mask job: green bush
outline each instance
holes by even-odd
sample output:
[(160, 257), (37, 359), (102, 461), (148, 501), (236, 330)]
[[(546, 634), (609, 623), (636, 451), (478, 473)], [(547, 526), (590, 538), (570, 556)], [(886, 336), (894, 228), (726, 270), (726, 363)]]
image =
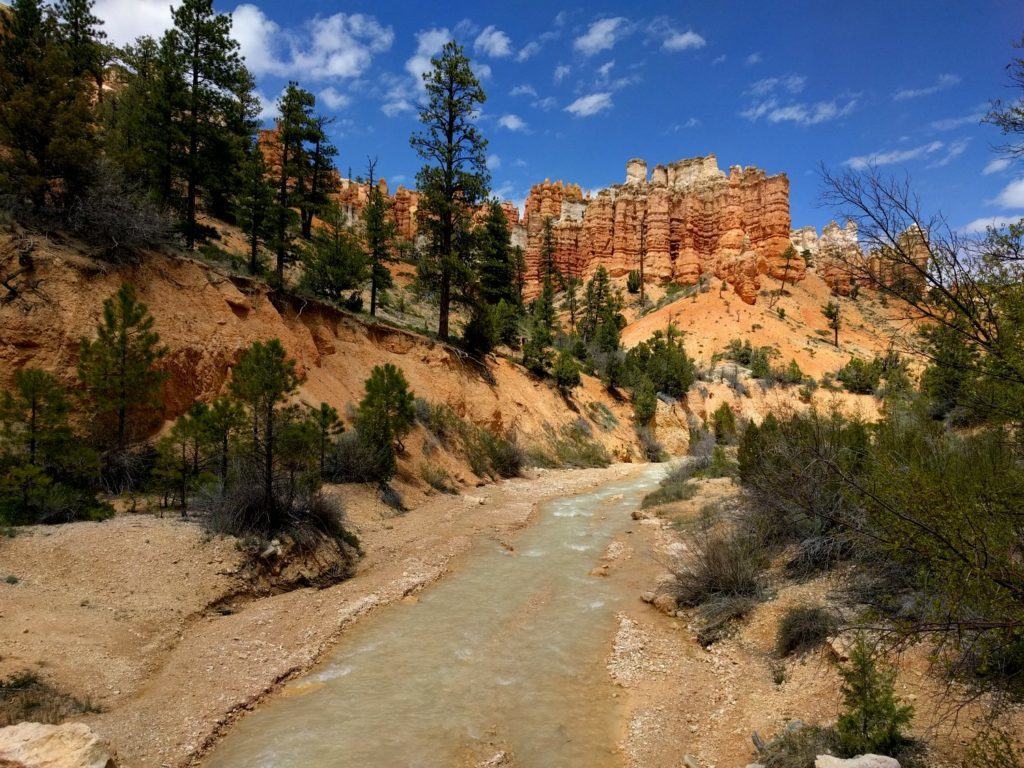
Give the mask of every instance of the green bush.
[(867, 753), (892, 755), (908, 742), (903, 731), (912, 719), (913, 708), (900, 702), (895, 693), (895, 670), (883, 662), (862, 636), (858, 637), (851, 652), (849, 662), (841, 668), (843, 708), (836, 725), (837, 742), (840, 750), (847, 758)]
[(674, 592), (680, 605), (696, 606), (718, 598), (761, 598), (764, 591), (764, 572), (768, 564), (762, 547), (753, 538), (733, 532), (713, 531), (702, 536), (698, 541), (691, 556), (674, 571)]
[(795, 606), (785, 612), (778, 627), (776, 639), (776, 650), (779, 656), (785, 657), (794, 653), (807, 651), (822, 645), (835, 632), (837, 624), (835, 617), (826, 609), (818, 606)]
[(737, 462), (731, 459), (726, 452), (724, 447), (720, 445), (716, 445), (713, 450), (711, 457), (707, 465), (700, 470), (696, 475), (705, 478), (711, 478), (734, 477), (738, 476), (738, 467)]
[(636, 387), (633, 394), (633, 401), (634, 419), (638, 425), (649, 425), (654, 419), (657, 411), (657, 398), (653, 384), (650, 380), (645, 378)]
[(579, 365), (569, 349), (564, 347), (559, 353), (556, 359), (553, 371), (554, 380), (559, 390), (565, 393), (580, 385), (581, 381)]
[(874, 394), (880, 384), (883, 368), (881, 358), (876, 358), (870, 362), (857, 357), (852, 357), (850, 361), (839, 370), (836, 377), (849, 392), (859, 394)]
[(450, 494), (457, 494), (459, 490), (453, 485), (449, 473), (442, 467), (423, 462), (420, 466), (420, 477), (431, 487), (440, 492)]
[(737, 431), (736, 421), (734, 413), (731, 407), (725, 402), (724, 402), (712, 413), (712, 425), (715, 438), (718, 443), (727, 443), (731, 442), (735, 439)]
[(630, 294), (638, 294), (641, 286), (641, 278), (638, 270), (630, 270), (627, 276), (627, 289)]
[(807, 726), (798, 722), (794, 722), (782, 732), (758, 750), (757, 761), (767, 768), (814, 768), (817, 755), (832, 754), (835, 750), (835, 734), (833, 730), (819, 726)]

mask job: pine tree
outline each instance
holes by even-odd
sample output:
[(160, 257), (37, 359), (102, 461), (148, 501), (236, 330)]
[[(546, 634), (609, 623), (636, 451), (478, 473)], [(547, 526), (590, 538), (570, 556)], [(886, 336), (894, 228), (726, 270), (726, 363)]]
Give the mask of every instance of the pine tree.
[(549, 280), (554, 284), (561, 281), (562, 277), (555, 261), (555, 244), (552, 217), (545, 217), (543, 224), (538, 268), (540, 273), (537, 278), (542, 281)]
[(175, 422), (168, 434), (161, 439), (157, 445), (157, 474), (177, 495), (182, 517), (187, 517), (188, 498), (194, 491), (202, 469), (200, 458), (200, 447), (202, 436), (202, 424), (207, 408), (203, 403), (194, 403), (192, 407)]
[(317, 430), (317, 440), (320, 476), (325, 477), (327, 453), (333, 439), (344, 432), (344, 425), (340, 418), (337, 410), (325, 403), (321, 403), (319, 408), (310, 408), (310, 417)]
[(530, 334), (523, 348), (523, 364), (529, 370), (539, 376), (546, 375), (552, 356), (551, 348), (554, 340), (556, 319), (554, 301), (554, 290), (552, 280), (545, 274), (540, 295), (533, 303), (530, 321)]
[(239, 225), (248, 237), (249, 247), (249, 273), (255, 275), (260, 271), (259, 249), (261, 244), (265, 244), (272, 235), (275, 216), (274, 206), (275, 204), (274, 191), (268, 180), (269, 171), (262, 151), (257, 142), (251, 142), (240, 172), (240, 185), (237, 190), (236, 207), (236, 217)]
[(471, 223), (471, 212), (486, 193), (489, 178), (486, 168), (486, 142), (475, 123), (477, 113), (486, 97), (460, 45), (448, 41), (423, 77), (427, 100), (419, 113), (424, 130), (411, 136), (411, 145), (425, 162), (417, 176), (417, 185), (421, 195), (419, 209), (429, 243), (421, 271), (422, 278), (438, 291), (439, 307), (438, 335), (443, 341), (449, 339), (449, 318), (452, 301), (459, 298), (457, 292), (469, 279), (471, 254), (466, 242)]
[(24, 368), (15, 372), (12, 390), (3, 393), (0, 397), (0, 435), (7, 452), (12, 452), (32, 466), (51, 467), (61, 462), (62, 456), (73, 437), (69, 423), (69, 404), (65, 389), (52, 374), (35, 368)]
[(302, 286), (318, 297), (337, 303), (342, 302), (344, 293), (361, 287), (369, 275), (370, 267), (366, 252), (349, 223), (347, 214), (336, 203), (329, 203), (321, 212), (321, 223), (313, 233), (312, 240), (303, 250), (303, 265)]
[(839, 333), (841, 325), (841, 312), (839, 304), (831, 299), (822, 309), (822, 314), (828, 321), (828, 326), (834, 333), (834, 346), (839, 347)]
[(62, 40), (56, 17), (45, 10), (39, 0), (14, 0), (4, 35), (0, 35), (0, 143), (5, 149), (0, 155), (0, 191), (11, 198), (14, 209), (34, 213), (48, 206), (59, 208), (67, 206), (86, 187), (97, 152), (93, 116), (88, 92), (82, 79), (74, 76), (72, 61)]
[(365, 383), (365, 394), (359, 406), (357, 424), (362, 435), (369, 415), (373, 424), (386, 423), (387, 429), (399, 450), (403, 448), (402, 439), (411, 429), (415, 421), (414, 396), (402, 371), (391, 363), (374, 367)]
[(169, 30), (159, 41), (145, 36), (121, 52), (125, 85), (111, 94), (105, 102), (105, 146), (107, 154), (123, 171), (128, 180), (149, 190), (159, 202), (166, 205), (173, 202), (175, 170), (182, 152), (182, 131), (176, 116), (182, 111), (186, 96), (184, 68), (177, 55), (174, 34)]
[(105, 60), (109, 54), (103, 41), (107, 35), (102, 29), (102, 21), (93, 12), (94, 0), (60, 0), (56, 6), (56, 12), (61, 21), (60, 31), (71, 61), (71, 70), (74, 77), (90, 77), (96, 84), (98, 98), (102, 100), (102, 89)]
[(227, 489), (228, 483), (231, 442), (235, 434), (245, 425), (245, 414), (239, 403), (227, 397), (219, 397), (203, 412), (198, 425), (203, 442), (213, 454), (217, 474), (220, 479), (222, 491)]
[(294, 259), (293, 242), (296, 224), (300, 223), (294, 209), (301, 207), (302, 188), (301, 183), (307, 169), (307, 158), (305, 142), (310, 133), (313, 118), (312, 113), (315, 102), (314, 96), (291, 81), (278, 102), (280, 117), (277, 123), (276, 148), (278, 152), (275, 214), (277, 219), (275, 237), (276, 262), (275, 271), (278, 285), (284, 285), (284, 269), (287, 262)]
[[(174, 24), (172, 39), (177, 57), (183, 64), (186, 85), (185, 110), (180, 119), (185, 151), (180, 160), (185, 184), (185, 231), (187, 248), (194, 247), (197, 237), (196, 213), (200, 190), (215, 184), (223, 178), (225, 154), (239, 151), (252, 130), (248, 119), (253, 108), (252, 80), (239, 54), (239, 45), (231, 36), (231, 15), (215, 13), (211, 0), (183, 0), (181, 6), (172, 11)], [(245, 129), (240, 136), (236, 133), (239, 128)]]
[(326, 129), (334, 120), (323, 116), (315, 116), (310, 121), (306, 141), (311, 145), (308, 154), (308, 163), (300, 182), (300, 187), (303, 191), (299, 201), (300, 208), (301, 236), (307, 240), (311, 239), (313, 219), (329, 201), (329, 196), (338, 190), (333, 161), (339, 150), (328, 140)]
[(378, 294), (393, 284), (390, 271), (387, 265), (394, 260), (394, 252), (397, 230), (395, 222), (391, 215), (390, 204), (379, 184), (375, 183), (376, 160), (371, 160), (368, 164), (368, 201), (363, 213), (363, 226), (366, 251), (370, 264), (371, 293), (370, 298), (370, 315), (375, 316), (378, 303)]
[(261, 478), (264, 511), (272, 528), (278, 523), (279, 506), (276, 499), (274, 482), (277, 459), (277, 440), (275, 429), (279, 408), (298, 386), (298, 377), (295, 370), (295, 361), (288, 358), (280, 340), (274, 339), (267, 342), (255, 342), (244, 352), (233, 370), (229, 390), (232, 395), (246, 405), (251, 426), (253, 463)]
[(880, 662), (863, 637), (858, 637), (851, 652), (849, 663), (839, 670), (843, 681), (841, 691), (845, 710), (837, 720), (836, 731), (842, 753), (850, 757), (867, 753), (890, 755), (900, 747), (904, 740), (902, 730), (912, 720), (913, 708), (900, 702), (895, 693), (895, 670)]
[(155, 366), (166, 350), (159, 345), (159, 336), (153, 329), (154, 321), (146, 306), (138, 301), (134, 289), (125, 283), (115, 296), (106, 300), (103, 306), (103, 319), (97, 327), (95, 340), (81, 339), (78, 374), (93, 409), (96, 425), (102, 429), (113, 423), (114, 446), (122, 452), (134, 434), (134, 428), (140, 416), (160, 405), (159, 394), (166, 375)]
[(485, 305), (494, 306), (503, 300), (510, 304), (515, 304), (518, 300), (518, 294), (515, 283), (515, 267), (514, 258), (510, 244), (511, 235), (507, 217), (499, 201), (495, 198), (490, 200), (487, 204), (486, 216), (478, 231), (478, 252), (479, 298)]
[(574, 276), (569, 276), (565, 281), (565, 287), (563, 301), (563, 307), (568, 314), (571, 334), (577, 333), (577, 320), (580, 310), (578, 293), (581, 282), (579, 278)]

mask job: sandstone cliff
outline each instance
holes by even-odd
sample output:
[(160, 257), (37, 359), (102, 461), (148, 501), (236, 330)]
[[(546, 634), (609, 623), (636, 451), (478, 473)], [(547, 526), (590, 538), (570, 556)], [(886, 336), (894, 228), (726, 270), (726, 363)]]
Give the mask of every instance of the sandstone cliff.
[(544, 223), (550, 217), (553, 221), (556, 262), (563, 273), (585, 278), (603, 265), (612, 276), (621, 276), (639, 267), (642, 253), (646, 281), (690, 285), (712, 275), (730, 283), (745, 303), (755, 302), (762, 275), (792, 283), (803, 279), (803, 259), (790, 259), (788, 265), (783, 255), (790, 243), (789, 182), (784, 174), (768, 176), (760, 169), (735, 166), (727, 173), (719, 169), (714, 154), (656, 166), (648, 176), (646, 161), (635, 159), (628, 161), (625, 183), (604, 189), (592, 196), (584, 196), (577, 185), (546, 181), (533, 187), (526, 202), (523, 226), (525, 230), (528, 295), (538, 292), (538, 269)]

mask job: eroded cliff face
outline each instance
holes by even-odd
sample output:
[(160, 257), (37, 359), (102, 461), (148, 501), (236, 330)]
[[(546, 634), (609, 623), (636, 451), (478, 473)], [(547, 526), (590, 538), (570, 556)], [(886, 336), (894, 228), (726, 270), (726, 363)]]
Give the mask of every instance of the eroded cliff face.
[(643, 253), (645, 281), (691, 285), (711, 276), (727, 281), (745, 302), (754, 303), (763, 276), (795, 283), (804, 277), (803, 259), (786, 259), (784, 254), (790, 243), (789, 182), (784, 174), (768, 176), (760, 169), (735, 166), (727, 173), (719, 169), (714, 154), (657, 166), (648, 174), (646, 162), (637, 158), (628, 162), (625, 183), (604, 189), (592, 196), (585, 196), (578, 185), (546, 181), (533, 187), (526, 202), (523, 226), (526, 235), (527, 295), (537, 293), (544, 220), (552, 218), (556, 264), (563, 273), (586, 278), (603, 265), (614, 278), (639, 268)]
[[(39, 239), (35, 247), (33, 280), (39, 280), (39, 292), (0, 306), (0, 392), (8, 387), (16, 371), (29, 365), (54, 372), (71, 388), (75, 388), (80, 337), (93, 337), (104, 303), (125, 282), (132, 284), (150, 311), (167, 353), (159, 365), (169, 376), (161, 399), (164, 414), (151, 427), (180, 415), (196, 400), (209, 401), (224, 391), (234, 365), (252, 341), (278, 338), (295, 361), (302, 380), (300, 396), (309, 403), (327, 402), (343, 413), (362, 398), (364, 383), (373, 366), (391, 362), (403, 370), (417, 396), (448, 404), (460, 415), (477, 424), (499, 430), (516, 428), (528, 445), (577, 418), (556, 390), (503, 357), (492, 358), (485, 368), (465, 358), (451, 347), (416, 334), (381, 324), (367, 324), (359, 318), (323, 304), (275, 293), (259, 281), (224, 273), (191, 259), (149, 253), (138, 267), (117, 267), (83, 256), (72, 243), (60, 244)], [(583, 386), (573, 394), (580, 407), (597, 401), (616, 414), (619, 423), (611, 430), (593, 429), (598, 438), (615, 457), (625, 460), (639, 457), (628, 404), (615, 401), (597, 380), (585, 376)], [(685, 448), (685, 422), (675, 413), (659, 422), (659, 436), (672, 451)]]

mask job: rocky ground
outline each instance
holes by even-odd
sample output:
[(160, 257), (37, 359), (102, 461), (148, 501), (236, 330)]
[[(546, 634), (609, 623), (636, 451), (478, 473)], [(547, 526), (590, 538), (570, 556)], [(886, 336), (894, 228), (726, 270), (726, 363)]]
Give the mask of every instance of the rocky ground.
[(337, 488), (366, 553), (353, 578), (325, 589), (304, 588), (258, 598), (241, 578), (242, 556), (232, 539), (207, 536), (195, 523), (145, 514), (122, 515), (103, 523), (25, 529), (0, 543), (0, 576), (13, 576), (17, 583), (1, 583), (0, 618), (0, 678), (27, 671), (100, 712), (77, 717), (117, 748), (121, 766), (179, 766), (193, 764), (239, 714), (315, 663), (345, 629), (375, 609), (411, 595), (442, 576), (482, 536), (504, 541), (529, 522), (540, 499), (574, 493), (627, 475), (636, 468), (624, 464), (601, 470), (537, 471), (533, 477), (471, 490), (462, 496), (430, 495), (412, 511), (399, 515), (380, 503), (373, 491), (359, 487)]
[[(832, 575), (796, 583), (773, 574), (773, 595), (740, 624), (731, 635), (705, 649), (698, 643), (693, 611), (668, 611), (668, 605), (644, 603), (638, 591), (636, 603), (619, 615), (619, 629), (613, 640), (607, 666), (614, 684), (624, 689), (626, 705), (620, 747), (629, 768), (677, 768), (681, 765), (726, 768), (756, 762), (751, 735), (756, 732), (767, 740), (793, 721), (829, 723), (835, 719), (840, 703), (837, 664), (844, 648), (842, 638), (820, 650), (780, 661), (774, 650), (778, 622), (787, 608), (801, 604), (828, 604), (840, 576)], [(701, 489), (693, 499), (658, 508), (650, 518), (641, 520), (628, 540), (636, 552), (627, 565), (625, 577), (635, 579), (648, 592), (669, 576), (667, 565), (690, 547), (702, 512), (741, 503), (738, 487), (728, 478), (697, 481)], [(974, 731), (975, 706), (957, 710), (949, 704), (945, 685), (929, 670), (927, 648), (912, 648), (898, 659), (897, 693), (916, 708), (911, 734), (929, 743), (928, 766), (957, 766)], [(1010, 721), (1024, 733), (1024, 712), (1016, 712)]]

